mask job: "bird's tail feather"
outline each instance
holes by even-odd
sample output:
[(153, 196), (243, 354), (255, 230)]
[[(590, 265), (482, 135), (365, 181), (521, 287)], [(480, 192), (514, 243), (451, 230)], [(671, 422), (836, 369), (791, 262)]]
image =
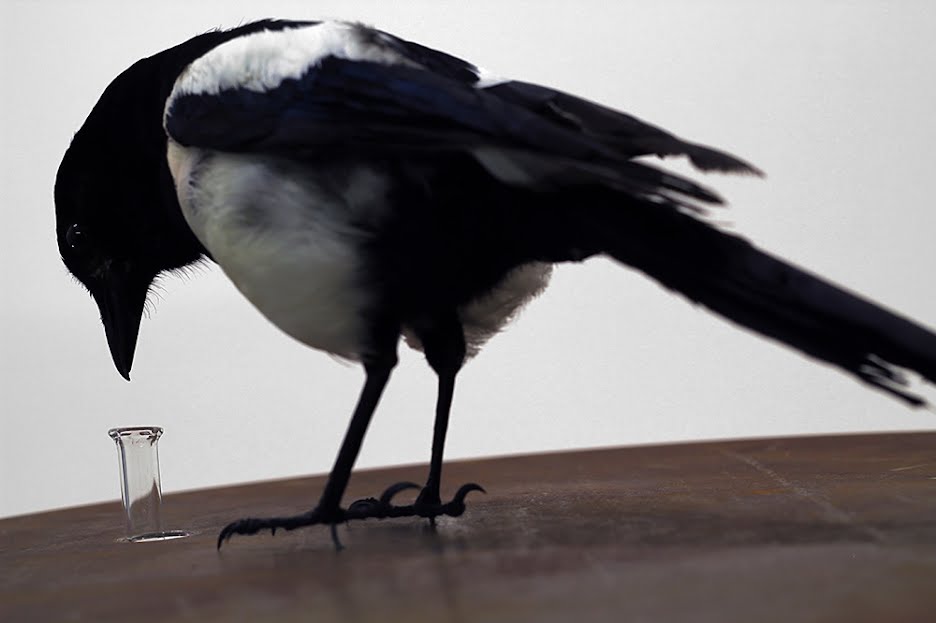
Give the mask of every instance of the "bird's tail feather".
[(909, 382), (900, 369), (913, 370), (931, 382), (936, 382), (936, 335), (919, 324), (762, 251), (740, 237), (721, 230), (674, 207), (642, 202), (624, 207), (619, 206), (576, 211), (585, 220), (583, 233), (589, 240), (589, 246), (643, 272), (664, 285), (736, 323), (838, 367), (862, 380), (917, 407), (927, 402), (909, 390)]

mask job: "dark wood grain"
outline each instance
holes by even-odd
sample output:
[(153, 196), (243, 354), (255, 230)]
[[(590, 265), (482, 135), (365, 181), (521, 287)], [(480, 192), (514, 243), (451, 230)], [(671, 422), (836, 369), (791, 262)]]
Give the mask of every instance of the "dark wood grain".
[[(347, 550), (335, 553), (326, 528), (232, 539), (219, 554), (213, 546), (217, 532), (227, 521), (244, 515), (285, 514), (308, 509), (321, 488), (322, 478), (295, 479), (168, 495), (165, 500), (165, 527), (194, 531), (190, 539), (133, 545), (119, 541), (123, 526), (118, 502), (0, 520), (0, 619), (4, 621), (413, 621), (781, 621), (936, 622), (936, 433), (759, 440), (625, 448), (452, 463), (444, 473), (449, 490), (468, 480), (485, 484), (490, 494), (471, 497), (464, 517), (442, 520), (434, 535), (418, 520), (366, 521), (338, 529)], [(359, 472), (352, 481), (350, 497), (371, 496), (398, 479), (422, 480), (423, 466)]]

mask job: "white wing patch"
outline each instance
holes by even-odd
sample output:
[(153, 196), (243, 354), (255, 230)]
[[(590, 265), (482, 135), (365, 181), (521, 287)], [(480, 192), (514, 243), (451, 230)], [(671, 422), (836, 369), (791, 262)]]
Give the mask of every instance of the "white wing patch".
[(261, 92), (271, 91), (288, 79), (296, 79), (325, 58), (334, 57), (355, 61), (414, 65), (414, 63), (386, 45), (382, 45), (375, 32), (359, 24), (335, 21), (328, 21), (319, 24), (275, 31), (261, 31), (233, 39), (214, 48), (190, 64), (179, 76), (169, 99), (168, 106), (178, 96), (193, 94), (216, 94), (222, 90), (240, 88)]
[(511, 79), (498, 76), (481, 67), (476, 67), (475, 72), (478, 78), (475, 88), (480, 89), (484, 89), (496, 86), (503, 83), (510, 82)]

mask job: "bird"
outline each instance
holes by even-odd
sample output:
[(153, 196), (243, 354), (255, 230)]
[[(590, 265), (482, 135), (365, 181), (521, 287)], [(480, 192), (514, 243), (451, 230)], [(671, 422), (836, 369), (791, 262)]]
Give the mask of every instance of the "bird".
[[(218, 548), (233, 536), (327, 525), (338, 549), (337, 524), (369, 518), (461, 516), (469, 493), (485, 491), (478, 483), (466, 483), (445, 503), (440, 494), (445, 439), (456, 379), (461, 367), (548, 285), (553, 265), (604, 255), (738, 326), (771, 339), (917, 408), (929, 404), (911, 389), (908, 371), (932, 383), (936, 378), (936, 335), (925, 326), (769, 253), (711, 220), (709, 208), (724, 203), (716, 191), (661, 166), (659, 160), (683, 156), (697, 171), (762, 176), (761, 170), (730, 153), (687, 140), (626, 113), (559, 90), (495, 75), (464, 60), (358, 22), (263, 20), (224, 30), (209, 31), (134, 63), (109, 84), (66, 149), (55, 179), (56, 236), (62, 261), (97, 303), (113, 363), (129, 381), (143, 309), (155, 278), (199, 262), (213, 261), (268, 320), (301, 343), (364, 366), (365, 379), (339, 452), (316, 505), (297, 516), (239, 518), (220, 530)], [(431, 455), (426, 483), (396, 482), (379, 495), (341, 505), (366, 430), (395, 365), (401, 342), (423, 353), (438, 382)], [(393, 497), (410, 488), (419, 492), (411, 504), (394, 504)]]

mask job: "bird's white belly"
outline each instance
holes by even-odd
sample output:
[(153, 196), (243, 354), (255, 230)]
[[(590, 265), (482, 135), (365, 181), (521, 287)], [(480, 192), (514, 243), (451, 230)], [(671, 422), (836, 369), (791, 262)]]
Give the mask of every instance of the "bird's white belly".
[(361, 351), (363, 332), (362, 314), (365, 304), (365, 298), (357, 281), (357, 258), (347, 249), (328, 238), (311, 233), (292, 236), (272, 236), (235, 230), (227, 233), (238, 245), (228, 248), (220, 255), (212, 251), (222, 268), (241, 292), (272, 322), (289, 335), (310, 346), (347, 358), (356, 359)]
[[(188, 225), (240, 291), (275, 325), (304, 344), (350, 359), (359, 359), (367, 347), (365, 314), (375, 306), (371, 292), (361, 280), (363, 268), (361, 246), (387, 212), (383, 199), (386, 181), (368, 168), (340, 172), (341, 184), (323, 174), (323, 185), (316, 184), (314, 173), (287, 161), (185, 148), (170, 140), (167, 156), (182, 210)], [(549, 264), (534, 263), (516, 268), (488, 293), (458, 309), (464, 329), (468, 355), (472, 356), (530, 300), (546, 287), (552, 270)], [(404, 325), (404, 335), (411, 346), (421, 350), (420, 340)]]
[[(284, 163), (180, 147), (170, 141), (169, 160), (184, 216), (192, 230), (244, 296), (265, 316), (288, 335), (306, 344), (345, 358), (358, 359), (365, 344), (364, 314), (372, 300), (360, 280), (362, 267), (359, 251), (362, 233), (350, 223), (377, 208), (367, 205), (369, 194), (361, 194), (361, 205), (351, 206), (317, 187)], [(374, 188), (380, 181), (366, 172), (351, 182)]]

